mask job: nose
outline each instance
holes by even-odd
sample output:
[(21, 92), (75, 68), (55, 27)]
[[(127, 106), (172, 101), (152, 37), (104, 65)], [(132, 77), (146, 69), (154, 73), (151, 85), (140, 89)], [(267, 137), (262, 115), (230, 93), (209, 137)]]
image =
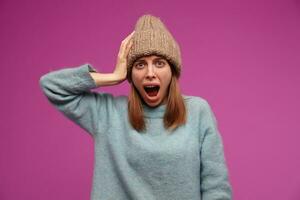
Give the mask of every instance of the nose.
[(151, 80), (157, 77), (156, 76), (154, 69), (154, 66), (150, 65), (149, 65), (147, 69), (147, 71), (146, 78)]

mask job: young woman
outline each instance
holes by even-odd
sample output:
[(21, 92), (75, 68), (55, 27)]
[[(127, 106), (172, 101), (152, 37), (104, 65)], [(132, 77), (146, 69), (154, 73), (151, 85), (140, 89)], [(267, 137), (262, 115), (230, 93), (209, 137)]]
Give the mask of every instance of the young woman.
[[(138, 19), (134, 31), (122, 41), (119, 52), (116, 66), (113, 72), (108, 74), (99, 73), (91, 64), (86, 64), (76, 67), (62, 69), (50, 72), (41, 77), (40, 84), (44, 93), (51, 103), (67, 117), (84, 129), (93, 137), (95, 144), (95, 162), (91, 200), (188, 200), (228, 200), (232, 198), (232, 191), (228, 176), (228, 171), (224, 155), (222, 140), (217, 127), (217, 122), (208, 102), (200, 97), (182, 95), (179, 90), (178, 81), (181, 71), (181, 59), (179, 46), (160, 19), (151, 15), (143, 15)], [(114, 96), (108, 93), (101, 93), (90, 90), (95, 88), (118, 84), (127, 79), (132, 87), (129, 96)]]

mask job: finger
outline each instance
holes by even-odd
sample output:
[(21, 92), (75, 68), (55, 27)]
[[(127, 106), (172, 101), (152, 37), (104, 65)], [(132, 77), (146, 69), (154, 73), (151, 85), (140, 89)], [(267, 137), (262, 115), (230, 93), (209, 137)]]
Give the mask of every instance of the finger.
[(128, 49), (128, 45), (126, 46), (124, 46), (125, 44), (120, 48), (119, 55), (119, 57), (123, 58), (125, 54), (127, 54), (129, 47)]
[(123, 40), (121, 44), (119, 52), (122, 54), (127, 48), (128, 44), (128, 41), (124, 40)]
[(131, 32), (127, 37), (128, 38), (130, 38), (134, 35), (135, 31)]
[(126, 43), (126, 49), (130, 47), (133, 43), (133, 39), (131, 37)]
[(135, 32), (134, 30), (133, 32), (126, 37), (123, 41), (127, 41), (131, 39), (133, 36)]
[(131, 48), (133, 44), (133, 41), (131, 39), (129, 43), (127, 46), (125, 52), (126, 50), (126, 54), (128, 54), (128, 53)]
[(122, 47), (125, 48), (125, 52), (128, 52), (129, 50), (133, 44), (133, 39), (131, 38), (123, 44), (126, 45)]
[(119, 51), (119, 55), (122, 56), (129, 51), (130, 47), (131, 47), (133, 42), (132, 41), (132, 37), (135, 32), (134, 30), (133, 32), (122, 41), (121, 46)]

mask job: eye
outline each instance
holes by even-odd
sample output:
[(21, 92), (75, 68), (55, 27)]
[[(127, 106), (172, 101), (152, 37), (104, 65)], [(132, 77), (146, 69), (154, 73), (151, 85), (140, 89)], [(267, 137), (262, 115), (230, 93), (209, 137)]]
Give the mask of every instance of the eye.
[(163, 67), (165, 64), (165, 62), (160, 60), (156, 62), (157, 66), (159, 67)]
[(136, 65), (135, 63), (135, 68), (140, 69), (144, 68), (144, 63), (137, 63)]

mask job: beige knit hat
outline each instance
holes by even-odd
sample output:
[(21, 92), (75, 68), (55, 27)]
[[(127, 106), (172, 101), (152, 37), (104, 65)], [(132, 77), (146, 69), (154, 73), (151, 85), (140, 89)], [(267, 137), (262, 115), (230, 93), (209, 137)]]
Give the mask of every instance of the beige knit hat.
[(181, 68), (181, 57), (180, 48), (178, 44), (163, 23), (158, 17), (153, 16), (149, 14), (147, 14), (140, 17), (137, 22), (135, 26), (135, 32), (132, 38), (133, 44), (128, 54), (127, 60), (128, 80), (131, 81), (130, 75), (132, 66), (135, 61), (139, 58), (144, 56), (153, 55), (158, 55), (163, 57), (170, 62), (172, 66), (173, 66), (178, 77), (180, 76)]

